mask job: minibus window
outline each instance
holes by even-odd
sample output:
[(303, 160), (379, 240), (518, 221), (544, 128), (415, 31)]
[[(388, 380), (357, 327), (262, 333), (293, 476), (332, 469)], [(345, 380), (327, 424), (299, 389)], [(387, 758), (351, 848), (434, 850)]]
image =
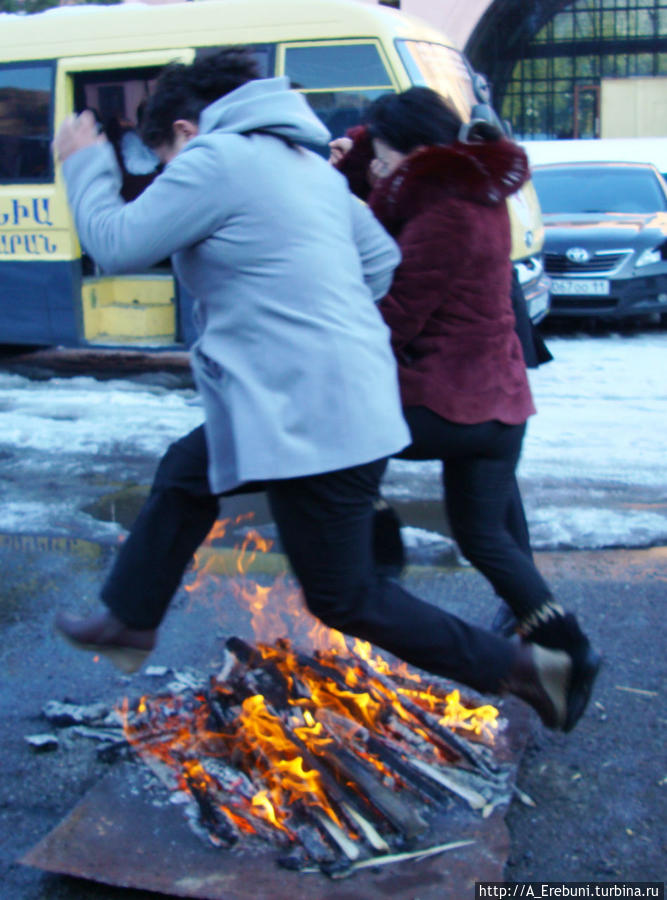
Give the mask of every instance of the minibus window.
[(375, 44), (367, 42), (351, 42), (330, 44), (320, 43), (285, 46), (284, 72), (290, 79), (294, 88), (302, 91), (313, 109), (335, 137), (345, 134), (346, 130), (362, 121), (365, 109), (378, 96), (394, 89), (390, 75)]
[(365, 110), (375, 98), (390, 90), (365, 91), (360, 90), (355, 92), (335, 91), (303, 92), (311, 107), (328, 128), (334, 138), (343, 136), (348, 129), (363, 122)]
[(376, 47), (373, 43), (363, 44), (351, 44), (292, 46), (285, 49), (285, 73), (291, 80), (294, 87), (303, 89), (343, 88), (348, 87), (392, 87), (392, 82)]
[[(252, 46), (252, 51), (257, 63), (260, 77), (270, 77), (274, 74), (275, 66), (275, 44), (257, 44)], [(206, 57), (215, 54), (228, 45), (217, 45), (208, 47), (201, 47), (196, 50), (196, 58)]]
[(0, 182), (43, 181), (52, 180), (53, 174), (50, 149), (51, 128), (52, 67), (47, 64), (39, 65), (19, 64), (0, 66)]
[(463, 120), (468, 121), (475, 98), (470, 71), (462, 54), (452, 47), (423, 41), (397, 40), (396, 47), (405, 66), (411, 81), (414, 85), (427, 86), (437, 91), (456, 111)]

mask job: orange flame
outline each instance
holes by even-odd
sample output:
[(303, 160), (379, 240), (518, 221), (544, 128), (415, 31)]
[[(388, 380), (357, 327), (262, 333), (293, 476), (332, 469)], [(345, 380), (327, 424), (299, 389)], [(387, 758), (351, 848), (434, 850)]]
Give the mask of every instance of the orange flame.
[(498, 729), (498, 709), (491, 705), (483, 705), (477, 708), (469, 709), (463, 706), (460, 701), (460, 693), (457, 689), (445, 697), (446, 706), (445, 711), (438, 723), (445, 726), (461, 728), (471, 731), (478, 735), (492, 736), (492, 729)]
[[(169, 767), (180, 790), (190, 790), (190, 786), (216, 794), (216, 782), (199, 761), (204, 755), (243, 760), (243, 768), (254, 781), (252, 789), (240, 794), (231, 807), (222, 804), (218, 807), (244, 834), (255, 831), (246, 817), (266, 822), (292, 840), (290, 807), (297, 802), (320, 809), (353, 840), (357, 839), (329, 801), (321, 773), (306, 761), (326, 754), (334, 742), (348, 745), (387, 782), (391, 780), (398, 789), (404, 786), (400, 778), (363, 746), (362, 735), (368, 731), (382, 733), (390, 712), (403, 723), (403, 737), (397, 724), (391, 739), (401, 741), (408, 730), (422, 738), (426, 756), (443, 760), (442, 751), (419, 717), (419, 710), (432, 715), (441, 726), (460, 730), (489, 741), (498, 727), (498, 710), (488, 704), (470, 709), (461, 702), (460, 692), (426, 682), (404, 662), (388, 663), (367, 641), (348, 639), (340, 632), (326, 627), (308, 612), (299, 588), (283, 574), (264, 587), (248, 576), (258, 554), (268, 552), (273, 544), (253, 529), (247, 531), (226, 576), (235, 597), (249, 613), (256, 644), (263, 658), (277, 667), (289, 689), (290, 718), (285, 725), (270, 709), (261, 693), (244, 699), (238, 717), (220, 733), (210, 730), (208, 698), (196, 695), (194, 704), (178, 697), (141, 698), (130, 717), (127, 699), (120, 710), (126, 739), (145, 757), (149, 756)], [(201, 552), (195, 555), (194, 577), (186, 586), (192, 607), (207, 579), (214, 579), (214, 558)], [(224, 537), (229, 527), (253, 517), (246, 514), (217, 521), (204, 546)], [(291, 639), (298, 634), (304, 636), (315, 655), (308, 657), (292, 649)], [(224, 695), (223, 684), (216, 688)]]
[(286, 830), (276, 815), (275, 809), (268, 797), (268, 791), (264, 789), (255, 794), (251, 800), (252, 808), (252, 812), (265, 820), (280, 830)]
[[(301, 800), (308, 805), (320, 807), (340, 828), (342, 824), (329, 802), (321, 780), (321, 774), (316, 769), (306, 769), (303, 758), (298, 749), (285, 733), (281, 720), (268, 711), (263, 695), (254, 695), (243, 702), (240, 718), (248, 748), (259, 752), (271, 765), (271, 769), (262, 775), (276, 793), (279, 802), (273, 804), (279, 806)], [(264, 795), (261, 808), (266, 809)]]

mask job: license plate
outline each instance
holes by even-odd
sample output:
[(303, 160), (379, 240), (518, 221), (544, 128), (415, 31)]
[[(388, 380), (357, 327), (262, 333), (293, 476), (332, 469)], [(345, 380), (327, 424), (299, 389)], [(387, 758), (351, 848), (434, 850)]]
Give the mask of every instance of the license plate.
[(550, 291), (554, 295), (588, 295), (605, 296), (610, 294), (610, 284), (608, 280), (604, 279), (552, 279)]

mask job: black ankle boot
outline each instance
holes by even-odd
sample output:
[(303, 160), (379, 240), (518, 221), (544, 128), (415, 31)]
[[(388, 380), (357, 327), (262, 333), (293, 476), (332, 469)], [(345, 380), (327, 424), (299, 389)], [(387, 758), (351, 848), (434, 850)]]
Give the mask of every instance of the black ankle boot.
[(548, 602), (519, 623), (518, 632), (523, 640), (556, 650), (565, 650), (572, 660), (572, 673), (568, 698), (568, 712), (563, 731), (570, 731), (586, 709), (602, 661), (601, 657), (592, 647), (589, 640), (581, 629), (574, 614), (566, 612), (556, 604)]
[(568, 693), (572, 668), (572, 663), (568, 654), (562, 651), (546, 649), (536, 644), (518, 643), (514, 648), (514, 656), (510, 670), (501, 687), (501, 691), (511, 693), (530, 705), (538, 714), (546, 727), (556, 730), (564, 730), (568, 715)]

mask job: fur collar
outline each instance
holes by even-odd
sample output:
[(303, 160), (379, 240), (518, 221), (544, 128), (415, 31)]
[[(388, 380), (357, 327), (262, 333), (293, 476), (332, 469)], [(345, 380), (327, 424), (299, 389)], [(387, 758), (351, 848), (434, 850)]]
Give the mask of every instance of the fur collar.
[(504, 138), (494, 142), (476, 143), (456, 143), (450, 146), (430, 146), (411, 153), (393, 173), (375, 184), (369, 198), (369, 203), (382, 222), (405, 218), (414, 208), (430, 201), (436, 196), (440, 200), (444, 197), (455, 197), (486, 206), (496, 206), (521, 187), (528, 177), (529, 171), (526, 153), (516, 144)]

